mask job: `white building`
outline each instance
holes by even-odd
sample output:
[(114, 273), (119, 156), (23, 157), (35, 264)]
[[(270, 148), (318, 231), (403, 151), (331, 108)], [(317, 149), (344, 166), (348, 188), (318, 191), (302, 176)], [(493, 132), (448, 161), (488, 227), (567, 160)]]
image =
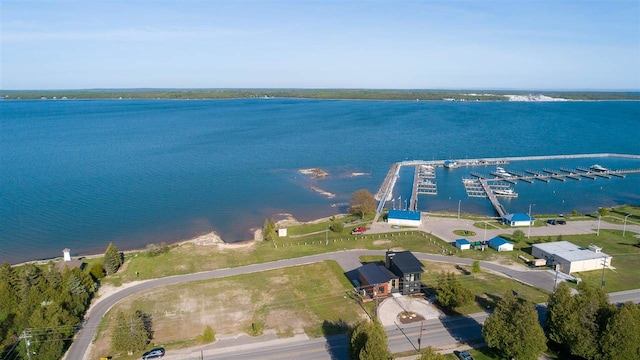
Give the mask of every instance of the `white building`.
[(508, 214), (503, 217), (503, 221), (506, 225), (513, 226), (525, 226), (534, 225), (535, 219), (524, 213), (511, 213), (513, 214)]
[(505, 239), (501, 237), (498, 236), (491, 239), (490, 239), (488, 243), (490, 247), (498, 251), (498, 252), (507, 251), (513, 251), (514, 247), (513, 244), (509, 242)]
[(421, 212), (417, 211), (390, 210), (388, 214), (387, 219), (388, 223), (392, 225), (407, 226), (420, 226), (421, 222)]
[(458, 249), (462, 250), (466, 250), (471, 248), (471, 245), (467, 239), (458, 239), (455, 241), (455, 245)]
[(546, 259), (547, 263), (552, 266), (557, 264), (561, 272), (569, 274), (576, 272), (588, 271), (601, 269), (604, 267), (610, 267), (612, 256), (606, 254), (602, 252), (600, 247), (592, 245), (585, 249), (566, 241), (535, 244), (532, 247), (532, 254), (535, 258)]

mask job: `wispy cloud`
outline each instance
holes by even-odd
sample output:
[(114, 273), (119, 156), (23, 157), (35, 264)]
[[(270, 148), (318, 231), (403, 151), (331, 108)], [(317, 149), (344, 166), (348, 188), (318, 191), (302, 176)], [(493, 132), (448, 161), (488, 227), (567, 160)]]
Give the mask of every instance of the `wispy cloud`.
[(1, 43), (17, 42), (40, 41), (116, 41), (143, 42), (162, 41), (180, 39), (190, 39), (225, 38), (234, 37), (257, 36), (268, 34), (270, 30), (249, 30), (225, 28), (201, 28), (197, 29), (187, 28), (178, 28), (164, 29), (148, 27), (140, 28), (76, 31), (59, 31), (27, 30), (14, 27), (14, 29), (3, 29), (0, 39)]

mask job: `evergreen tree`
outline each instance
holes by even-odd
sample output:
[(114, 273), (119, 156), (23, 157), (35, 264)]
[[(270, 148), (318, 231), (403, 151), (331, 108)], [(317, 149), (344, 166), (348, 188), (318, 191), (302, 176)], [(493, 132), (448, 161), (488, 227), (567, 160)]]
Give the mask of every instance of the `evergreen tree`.
[(436, 288), (436, 299), (440, 305), (448, 309), (451, 309), (468, 304), (473, 298), (473, 293), (461, 284), (457, 277), (452, 273), (440, 274)]
[(522, 301), (512, 294), (506, 294), (498, 303), (495, 311), (486, 320), (482, 330), (482, 333), (488, 346), (499, 352), (503, 357), (508, 358), (527, 360), (536, 360), (543, 353), (546, 348), (546, 338), (543, 330), (539, 324), (537, 313), (533, 304), (523, 300)]
[(107, 275), (115, 274), (119, 268), (122, 264), (122, 256), (113, 243), (110, 243), (108, 246), (104, 255), (104, 267)]
[(265, 218), (265, 220), (263, 228), (263, 239), (266, 241), (271, 241), (275, 239), (276, 233), (276, 225), (274, 220), (272, 219)]
[(479, 261), (478, 262), (477, 260), (473, 262), (472, 267), (472, 273), (475, 274), (480, 273), (481, 271), (481, 269)]
[(138, 352), (143, 350), (149, 342), (151, 337), (145, 324), (144, 318), (144, 314), (138, 311), (134, 312), (126, 313), (119, 311), (117, 312), (115, 326), (112, 333), (112, 348), (117, 351)]

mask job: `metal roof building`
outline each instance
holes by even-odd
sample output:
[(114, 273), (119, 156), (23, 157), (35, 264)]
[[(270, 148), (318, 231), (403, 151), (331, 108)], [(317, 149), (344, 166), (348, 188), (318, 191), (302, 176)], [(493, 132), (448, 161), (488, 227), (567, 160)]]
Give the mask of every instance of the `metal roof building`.
[(511, 226), (526, 226), (533, 225), (535, 219), (524, 213), (511, 213), (513, 214), (508, 214), (503, 217), (503, 222), (508, 225)]
[(569, 274), (575, 272), (589, 271), (611, 266), (612, 256), (602, 252), (600, 247), (591, 245), (587, 248), (580, 247), (567, 241), (535, 244), (532, 245), (532, 255), (537, 258), (542, 259), (546, 259), (548, 264), (552, 266), (559, 265), (559, 271)]
[(513, 244), (509, 242), (505, 239), (501, 237), (498, 236), (491, 239), (490, 239), (488, 243), (490, 247), (500, 252), (501, 251), (512, 251), (513, 249)]
[(391, 210), (390, 210), (387, 217), (388, 223), (393, 225), (412, 226), (419, 226), (421, 223), (421, 213), (418, 211)]

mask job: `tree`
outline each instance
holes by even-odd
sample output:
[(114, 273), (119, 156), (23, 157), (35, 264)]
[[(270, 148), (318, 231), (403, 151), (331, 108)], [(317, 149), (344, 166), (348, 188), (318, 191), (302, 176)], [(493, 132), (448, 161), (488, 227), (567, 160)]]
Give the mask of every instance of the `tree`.
[(566, 351), (570, 351), (570, 340), (574, 331), (572, 327), (576, 320), (575, 306), (575, 302), (571, 294), (570, 288), (566, 282), (563, 282), (558, 285), (553, 293), (549, 297), (547, 308), (546, 325), (550, 340), (562, 346)]
[(104, 255), (104, 265), (107, 275), (115, 274), (119, 268), (123, 264), (122, 256), (113, 243), (109, 243)]
[(472, 300), (474, 295), (468, 288), (464, 287), (453, 273), (447, 273), (445, 274), (441, 274), (436, 285), (436, 299), (440, 305), (447, 309), (451, 309), (468, 304)]
[(263, 227), (263, 239), (266, 241), (270, 241), (274, 240), (276, 233), (276, 225), (274, 220), (272, 219), (265, 218), (265, 221)]
[(138, 352), (143, 350), (149, 342), (151, 338), (150, 330), (148, 324), (145, 324), (145, 314), (139, 311), (125, 313), (122, 311), (117, 311), (115, 327), (113, 330), (111, 339), (113, 349), (117, 351)]
[(602, 351), (600, 357), (602, 359), (610, 359), (629, 360), (640, 359), (640, 307), (628, 301), (620, 307), (609, 319), (600, 342)]
[(603, 217), (608, 215), (608, 209), (603, 207), (600, 207), (598, 210), (598, 214)]
[(561, 345), (562, 349), (570, 354), (588, 359), (596, 359), (601, 355), (600, 341), (607, 322), (615, 310), (608, 304), (606, 294), (600, 289), (591, 288), (583, 282), (578, 285), (578, 293), (572, 297), (567, 283), (561, 283), (550, 296), (548, 303), (547, 325), (550, 340)]
[(513, 241), (517, 243), (522, 241), (525, 239), (525, 235), (523, 231), (518, 229), (514, 231), (512, 237)]
[(371, 193), (365, 189), (361, 189), (354, 192), (352, 197), (350, 201), (350, 213), (359, 215), (364, 219), (365, 214), (372, 212), (376, 210), (376, 201), (374, 197)]
[(392, 359), (391, 353), (388, 351), (387, 344), (387, 336), (385, 331), (379, 321), (375, 320), (372, 322), (363, 322), (357, 325), (352, 331), (350, 335), (349, 351), (351, 359), (368, 360), (383, 360)]
[(477, 260), (473, 262), (472, 267), (472, 272), (473, 274), (477, 274), (481, 272), (481, 269), (479, 261), (478, 262)]
[(343, 232), (344, 228), (344, 224), (340, 221), (336, 220), (333, 220), (330, 226), (331, 231), (336, 232), (334, 233), (339, 233)]
[(546, 338), (543, 330), (538, 321), (538, 315), (533, 304), (525, 300), (521, 300), (509, 292), (498, 303), (496, 309), (486, 320), (482, 330), (483, 336), (488, 346), (494, 349), (500, 353), (502, 357), (511, 359), (536, 360), (546, 349)]
[(420, 356), (417, 360), (445, 360), (446, 358), (445, 356), (441, 354), (436, 352), (435, 349), (430, 346), (421, 351)]

